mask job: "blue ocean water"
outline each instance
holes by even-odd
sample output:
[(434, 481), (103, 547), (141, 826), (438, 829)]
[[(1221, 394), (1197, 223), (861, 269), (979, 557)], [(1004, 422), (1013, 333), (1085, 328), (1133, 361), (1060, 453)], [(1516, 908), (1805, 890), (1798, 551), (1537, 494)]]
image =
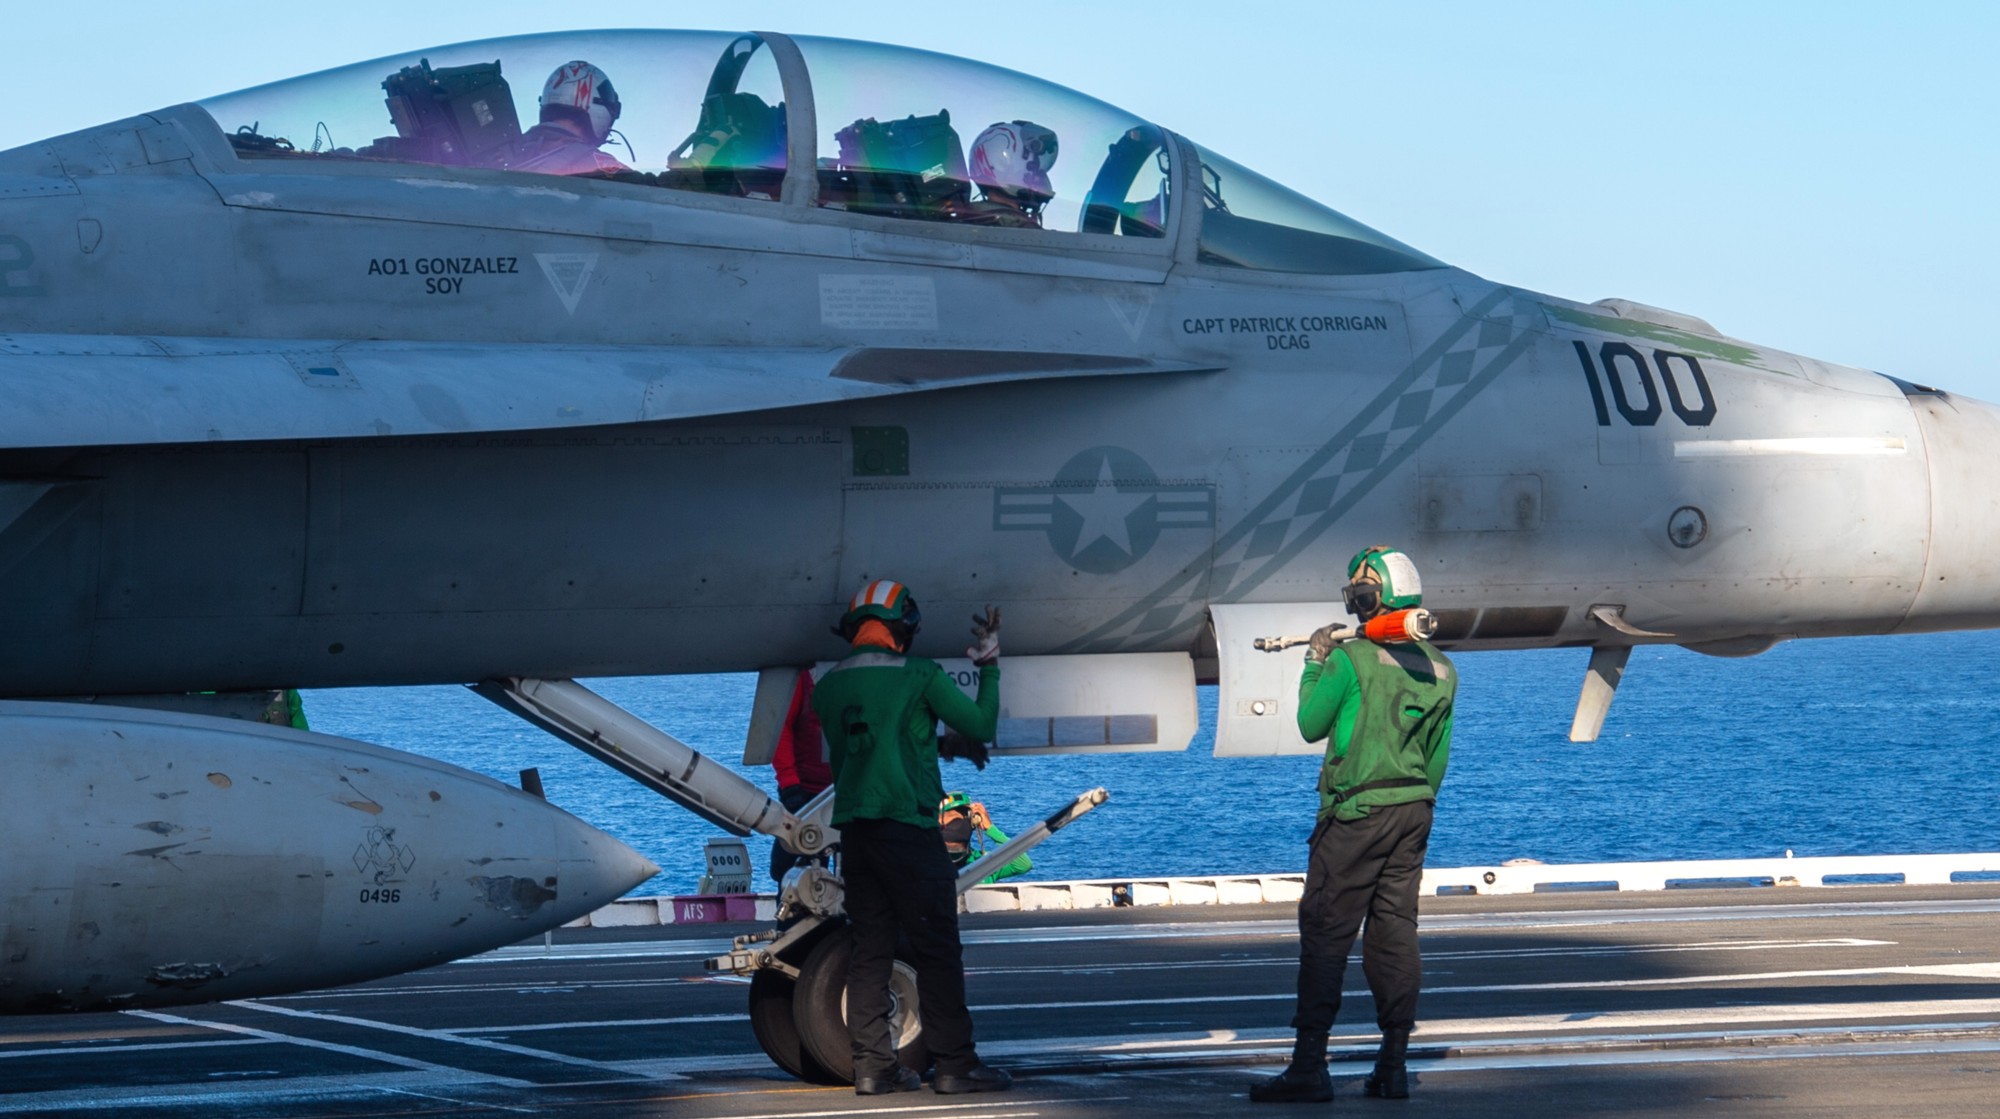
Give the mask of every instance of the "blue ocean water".
[[(1751, 660), (1716, 660), (1670, 646), (1636, 649), (1600, 742), (1571, 745), (1567, 730), (1587, 659), (1586, 650), (1463, 653), (1454, 746), (1430, 847), (1432, 866), (1484, 865), (1519, 857), (1562, 862), (1812, 855), (2000, 850), (2000, 633), (1969, 633), (1789, 642)], [(1212, 756), (1215, 689), (1201, 689), (1202, 732), (1185, 753), (1002, 759), (980, 773), (964, 763), (946, 763), (945, 782), (987, 802), (1002, 829), (1015, 830), (1096, 784), (1111, 790), (1110, 802), (1034, 851), (1034, 879), (1300, 871), (1316, 807), (1317, 758), (1217, 759)], [(314, 729), (425, 754), (513, 783), (522, 768), (539, 767), (551, 800), (631, 844), (664, 869), (636, 893), (691, 893), (703, 869), (703, 839), (725, 833), (458, 686), (308, 691), (305, 708)], [(599, 679), (589, 686), (720, 761), (740, 758), (755, 681), (751, 675)], [(768, 839), (751, 837), (753, 860), (767, 866)], [(771, 771), (738, 769), (769, 788)]]

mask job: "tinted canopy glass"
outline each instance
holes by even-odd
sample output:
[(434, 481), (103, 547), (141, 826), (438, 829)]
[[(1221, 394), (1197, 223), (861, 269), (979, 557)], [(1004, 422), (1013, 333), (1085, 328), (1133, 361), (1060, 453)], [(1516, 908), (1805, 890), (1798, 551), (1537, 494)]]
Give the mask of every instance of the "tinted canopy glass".
[(1268, 271), (1346, 275), (1384, 273), (1446, 267), (1441, 262), (1206, 149), (1200, 147), (1203, 213), (1199, 242), (1200, 260), (1208, 263)]
[(598, 177), (762, 198), (777, 198), (785, 169), (786, 119), (782, 86), (769, 50), (754, 36), (716, 32), (622, 31), (552, 34), (487, 40), (392, 56), (202, 101), (242, 156), (413, 163)]
[[(751, 33), (605, 30), (492, 39), (391, 56), (202, 101), (243, 158), (421, 164), (595, 178), (763, 199), (778, 199), (784, 180), (790, 119), (772, 49)], [(1172, 211), (1169, 136), (1150, 122), (1072, 90), (992, 65), (908, 48), (803, 36), (797, 40), (814, 92), (817, 193), (822, 207), (940, 223), (1072, 231), (1108, 236), (1163, 238)], [(1282, 273), (1363, 274), (1443, 267), (1441, 262), (1205, 149), (1200, 149), (1203, 214), (1199, 256), (1207, 263)]]
[(995, 66), (918, 50), (854, 41), (801, 37), (797, 41), (811, 74), (816, 112), (820, 205), (918, 220), (1156, 238), (1164, 235), (1168, 213), (1168, 149), (1163, 131), (1123, 110), (1057, 85)]

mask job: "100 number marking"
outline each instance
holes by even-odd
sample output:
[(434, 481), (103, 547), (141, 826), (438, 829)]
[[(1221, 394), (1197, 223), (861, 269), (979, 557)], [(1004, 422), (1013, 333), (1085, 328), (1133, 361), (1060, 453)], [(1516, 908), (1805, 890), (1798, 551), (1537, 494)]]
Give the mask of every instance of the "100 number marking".
[[(1608, 382), (1610, 404), (1630, 426), (1654, 426), (1663, 414), (1660, 386), (1664, 384), (1666, 403), (1683, 423), (1694, 428), (1707, 426), (1716, 418), (1717, 408), (1710, 385), (1697, 359), (1689, 354), (1655, 349), (1650, 365), (1637, 348), (1625, 342), (1604, 342), (1597, 353), (1603, 368), (1602, 375), (1585, 342), (1572, 341), (1586, 376), (1599, 426), (1611, 426), (1611, 406), (1607, 408), (1606, 386)], [(1656, 385), (1653, 374), (1656, 368), (1660, 379)]]

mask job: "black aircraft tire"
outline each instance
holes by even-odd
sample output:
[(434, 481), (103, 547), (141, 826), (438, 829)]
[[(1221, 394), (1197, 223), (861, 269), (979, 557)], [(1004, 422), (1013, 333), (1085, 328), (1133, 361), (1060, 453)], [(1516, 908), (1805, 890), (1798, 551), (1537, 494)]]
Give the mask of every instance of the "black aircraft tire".
[[(842, 1083), (852, 1083), (854, 1074), (851, 1042), (845, 1014), (845, 990), (852, 949), (852, 930), (843, 928), (824, 937), (803, 964), (794, 999), (795, 1022), (806, 1051)], [(897, 1056), (900, 1064), (921, 1073), (931, 1064), (922, 1031), (921, 1011), (917, 1004), (914, 969), (899, 958), (892, 979), (892, 990), (905, 1015), (915, 1014), (915, 1023), (903, 1027)], [(892, 1016), (892, 1030), (903, 1016)]]
[(750, 985), (749, 1017), (752, 1030), (761, 1049), (782, 1070), (806, 1083), (818, 1085), (837, 1085), (851, 1082), (833, 1074), (806, 1050), (795, 1023), (795, 980), (776, 969), (764, 968), (754, 972)]

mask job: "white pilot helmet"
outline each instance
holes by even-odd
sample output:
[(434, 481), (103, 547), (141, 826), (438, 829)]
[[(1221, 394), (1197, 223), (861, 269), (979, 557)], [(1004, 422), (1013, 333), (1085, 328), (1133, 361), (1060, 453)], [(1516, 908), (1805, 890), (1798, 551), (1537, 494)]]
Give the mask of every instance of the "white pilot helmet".
[(1050, 197), (1054, 194), (1048, 175), (1058, 156), (1057, 135), (1049, 129), (1031, 122), (1017, 120), (993, 124), (982, 131), (972, 143), (970, 157), (970, 174), (973, 181), (986, 188)]
[(601, 69), (586, 61), (577, 60), (560, 65), (546, 80), (539, 102), (542, 120), (546, 121), (554, 117), (566, 117), (579, 123), (588, 122), (594, 140), (601, 143), (608, 135), (620, 114), (622, 106), (609, 78)]

